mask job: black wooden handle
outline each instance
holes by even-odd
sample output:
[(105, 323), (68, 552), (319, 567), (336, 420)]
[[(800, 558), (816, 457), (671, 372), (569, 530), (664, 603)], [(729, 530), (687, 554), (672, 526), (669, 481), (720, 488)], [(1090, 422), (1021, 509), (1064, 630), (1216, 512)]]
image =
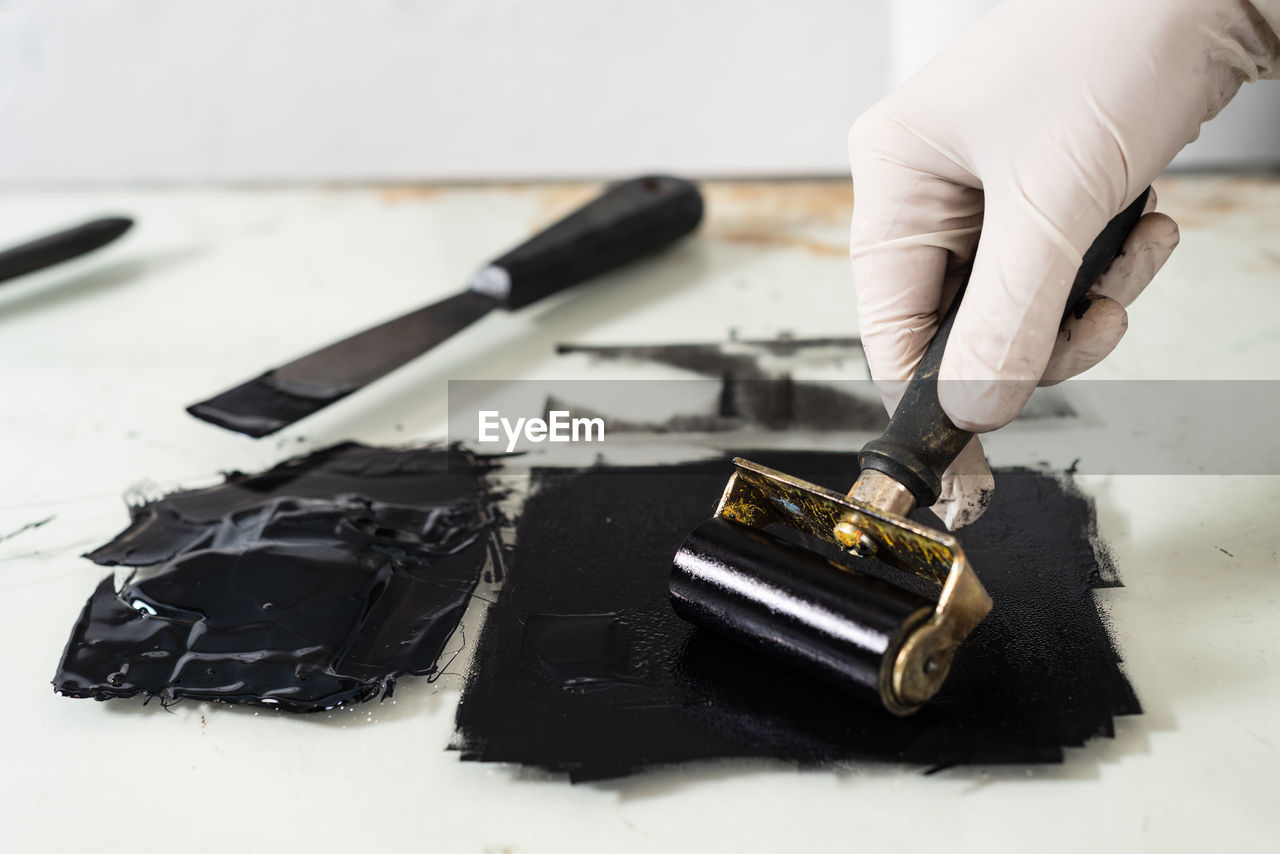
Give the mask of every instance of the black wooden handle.
[(131, 219), (120, 217), (110, 217), (87, 222), (0, 252), (0, 281), (42, 269), (69, 260), (97, 249), (115, 240), (129, 230), (133, 223)]
[[(942, 321), (887, 428), (881, 436), (867, 443), (859, 454), (860, 468), (882, 471), (911, 491), (920, 507), (928, 507), (936, 502), (940, 492), (942, 474), (974, 435), (955, 426), (945, 414), (938, 397), (938, 375), (943, 355), (964, 291), (963, 285)], [(1149, 187), (1128, 207), (1110, 221), (1085, 254), (1065, 305), (1064, 319), (1079, 306), (1085, 295), (1120, 252), (1124, 242), (1142, 214), (1149, 192)]]
[(658, 175), (635, 178), (611, 186), (600, 196), (494, 261), (473, 280), (472, 288), (497, 298), (505, 309), (520, 308), (598, 274), (604, 273), (666, 246), (692, 231), (703, 217), (703, 199), (696, 185), (680, 178)]

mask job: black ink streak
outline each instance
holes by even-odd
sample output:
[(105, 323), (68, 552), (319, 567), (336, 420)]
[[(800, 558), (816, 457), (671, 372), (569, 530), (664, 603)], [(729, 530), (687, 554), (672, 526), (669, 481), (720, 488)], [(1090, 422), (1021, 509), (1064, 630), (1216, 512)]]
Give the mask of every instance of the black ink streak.
[(57, 515), (51, 515), (42, 519), (27, 523), (8, 533), (0, 536), (0, 542), (4, 542), (14, 538), (28, 531), (37, 529), (47, 524), (55, 519)]
[(86, 604), (67, 646), (53, 685), (63, 695), (104, 699), (142, 694), (168, 703), (180, 698), (261, 704), (292, 711), (314, 711), (390, 694), (398, 675), (431, 674), (489, 559), (495, 513), (483, 476), (485, 465), (465, 451), (436, 449), (390, 450), (344, 444), (286, 463), (260, 475), (232, 474), (218, 487), (180, 493), (134, 508), (130, 528), (88, 556), (100, 565), (163, 566), (115, 591), (111, 576), (104, 579)]
[[(653, 766), (720, 758), (772, 758), (812, 767), (862, 760), (901, 761), (937, 769), (959, 764), (1060, 762), (1065, 748), (1113, 732), (1113, 716), (1141, 712), (1093, 599), (1092, 587), (1118, 581), (1097, 543), (1093, 504), (1064, 481), (1030, 471), (1000, 472), (989, 510), (959, 536), (997, 605), (966, 644), (942, 692), (931, 705), (910, 718), (896, 718), (677, 619), (668, 605), (667, 578), (671, 559), (687, 532), (709, 515), (730, 471), (727, 463), (587, 472), (535, 471), (532, 495), (521, 518), (506, 584), (488, 613), (458, 714), (455, 746), (465, 759), (517, 763), (569, 774), (574, 781), (619, 777)], [(752, 453), (752, 459), (840, 490), (854, 478), (852, 455)]]
[[(558, 344), (556, 354), (583, 354), (594, 360), (654, 363), (721, 380), (719, 400), (713, 409), (676, 414), (661, 421), (640, 421), (617, 417), (556, 394), (549, 397), (545, 410), (569, 409), (579, 417), (601, 417), (607, 434), (636, 433), (663, 434), (728, 432), (742, 429), (882, 432), (889, 422), (879, 397), (867, 379), (832, 383), (796, 378), (805, 366), (837, 369), (848, 374), (847, 364), (866, 365), (860, 339), (853, 337), (798, 339), (784, 335), (770, 339), (739, 339), (732, 337), (728, 343), (601, 346)], [(1018, 416), (1020, 420), (1068, 418), (1076, 416), (1074, 408), (1060, 395), (1042, 393), (1034, 397)]]
[[(717, 411), (677, 416), (661, 424), (628, 422), (606, 417), (607, 433), (640, 432), (655, 433), (720, 432), (755, 426), (775, 431), (796, 429), (882, 431), (889, 419), (878, 399), (857, 397), (829, 384), (794, 379), (786, 365), (786, 359), (807, 358), (838, 365), (847, 359), (861, 364), (865, 359), (859, 338), (778, 339), (739, 340), (724, 344), (671, 344), (636, 346), (613, 346), (557, 345), (556, 354), (584, 353), (595, 359), (650, 362), (721, 379), (722, 387)], [(549, 400), (548, 409), (572, 405), (572, 401)], [(595, 415), (578, 406), (571, 407), (578, 415)]]

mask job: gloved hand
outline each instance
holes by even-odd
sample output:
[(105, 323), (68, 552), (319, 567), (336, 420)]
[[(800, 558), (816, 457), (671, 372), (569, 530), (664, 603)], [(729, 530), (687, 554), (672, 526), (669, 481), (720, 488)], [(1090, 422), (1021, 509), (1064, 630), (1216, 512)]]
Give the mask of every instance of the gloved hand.
[[(1058, 382), (1090, 368), (1113, 350), (1128, 326), (1125, 308), (1145, 287), (1179, 241), (1176, 224), (1162, 213), (1145, 213), (1118, 258), (1093, 289), (1087, 309), (1059, 325), (1068, 292), (1084, 252), (1110, 219), (1141, 193), (1245, 81), (1280, 74), (1280, 0), (1006, 0), (905, 84), (859, 118), (849, 133), (855, 200), (850, 242), (861, 334), (872, 373), (891, 412), (966, 272), (972, 274), (940, 368), (939, 399), (955, 425), (978, 433), (999, 428), (1016, 416), (1037, 384)], [(994, 484), (976, 436), (944, 476), (942, 497), (934, 509), (952, 529), (980, 516)]]

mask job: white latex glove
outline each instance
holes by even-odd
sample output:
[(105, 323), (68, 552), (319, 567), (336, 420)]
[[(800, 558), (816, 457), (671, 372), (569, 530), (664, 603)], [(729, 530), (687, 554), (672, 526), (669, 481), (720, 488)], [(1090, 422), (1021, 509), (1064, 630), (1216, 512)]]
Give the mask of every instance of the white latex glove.
[[(939, 399), (954, 424), (977, 433), (999, 428), (1016, 416), (1037, 384), (1061, 381), (1094, 365), (1114, 349), (1128, 325), (1125, 307), (1142, 291), (1178, 242), (1177, 226), (1166, 215), (1146, 213), (1109, 271), (1100, 279), (1082, 316), (1059, 324), (1071, 284), (1085, 251), (1110, 219), (1137, 197), (1246, 81), (1278, 73), (1280, 0), (1005, 0), (909, 81), (858, 119), (849, 136), (855, 195), (851, 247), (862, 339), (872, 372), (891, 411), (937, 327), (941, 314), (971, 266), (971, 278), (940, 368)], [(976, 437), (947, 472), (936, 512), (954, 529), (980, 516), (995, 485)]]

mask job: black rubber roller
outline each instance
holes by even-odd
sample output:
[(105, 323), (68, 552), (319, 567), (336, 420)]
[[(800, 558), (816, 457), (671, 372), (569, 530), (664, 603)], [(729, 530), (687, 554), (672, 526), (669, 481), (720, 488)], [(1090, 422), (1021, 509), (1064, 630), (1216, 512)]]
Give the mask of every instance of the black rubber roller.
[(849, 692), (879, 704), (898, 648), (910, 628), (929, 616), (935, 603), (763, 532), (717, 516), (696, 527), (675, 555), (670, 582), (672, 608), (684, 619), (748, 645)]

